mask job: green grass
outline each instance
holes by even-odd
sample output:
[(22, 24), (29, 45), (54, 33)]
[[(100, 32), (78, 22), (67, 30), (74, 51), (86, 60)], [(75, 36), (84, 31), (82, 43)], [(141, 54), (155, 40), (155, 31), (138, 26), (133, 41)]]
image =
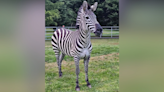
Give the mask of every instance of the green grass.
[[(119, 80), (118, 82), (119, 76), (119, 52), (118, 39), (91, 39), (92, 45), (93, 45), (93, 49), (91, 54), (91, 58), (89, 64), (89, 70), (88, 74), (89, 76), (89, 80), (92, 86), (92, 88), (88, 88), (86, 85), (85, 78), (84, 67), (83, 60), (80, 60), (80, 65), (79, 63), (80, 69), (79, 80), (80, 92), (118, 92), (119, 88), (118, 86), (119, 84)], [(46, 41), (45, 44), (45, 57), (46, 62), (45, 65), (45, 91), (48, 92), (76, 92), (75, 89), (76, 84), (75, 81), (76, 77), (75, 70), (75, 65), (73, 60), (72, 57), (70, 57), (66, 56), (63, 61), (62, 64), (62, 70), (63, 74), (62, 78), (59, 78), (58, 75), (58, 68), (56, 62), (55, 55), (52, 49), (50, 41)]]

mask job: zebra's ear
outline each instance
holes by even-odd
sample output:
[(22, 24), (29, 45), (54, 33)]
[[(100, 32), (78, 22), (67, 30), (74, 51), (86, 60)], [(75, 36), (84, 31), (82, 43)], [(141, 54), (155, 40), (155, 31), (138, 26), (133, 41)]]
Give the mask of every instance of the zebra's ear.
[(83, 1), (83, 9), (85, 12), (88, 8), (88, 6), (87, 1)]
[(95, 1), (94, 5), (91, 6), (92, 11), (95, 11), (97, 8), (98, 3), (96, 2)]

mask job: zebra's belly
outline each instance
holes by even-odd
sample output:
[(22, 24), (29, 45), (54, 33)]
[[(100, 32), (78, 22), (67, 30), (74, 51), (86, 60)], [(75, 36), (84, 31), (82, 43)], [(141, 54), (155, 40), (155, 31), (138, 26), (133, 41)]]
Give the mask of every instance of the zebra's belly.
[(82, 53), (80, 53), (80, 57), (82, 58), (87, 57), (89, 57), (90, 53), (89, 49), (88, 48), (84, 48), (82, 51)]

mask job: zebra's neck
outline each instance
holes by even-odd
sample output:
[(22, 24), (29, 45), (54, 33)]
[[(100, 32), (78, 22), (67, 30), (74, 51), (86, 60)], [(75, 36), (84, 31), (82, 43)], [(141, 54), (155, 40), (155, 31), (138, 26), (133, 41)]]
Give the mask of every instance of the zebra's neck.
[(87, 47), (87, 46), (90, 42), (90, 32), (88, 30), (84, 30), (79, 28), (78, 32), (79, 30), (79, 36), (78, 36), (81, 41), (82, 41), (82, 45), (85, 47)]

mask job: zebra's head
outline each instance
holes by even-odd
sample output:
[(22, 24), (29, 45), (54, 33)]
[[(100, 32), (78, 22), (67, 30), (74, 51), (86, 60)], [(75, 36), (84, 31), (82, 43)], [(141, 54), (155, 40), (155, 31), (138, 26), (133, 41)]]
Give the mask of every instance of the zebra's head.
[(96, 11), (97, 5), (99, 3), (95, 2), (94, 5), (89, 6), (91, 5), (87, 5), (89, 4), (85, 1), (83, 1), (83, 4), (80, 8), (78, 12), (78, 15), (76, 21), (76, 27), (78, 28), (81, 23), (82, 28), (85, 30), (92, 32), (97, 36), (101, 36), (102, 34), (102, 28), (98, 21), (97, 22), (96, 15), (94, 13), (95, 9)]

